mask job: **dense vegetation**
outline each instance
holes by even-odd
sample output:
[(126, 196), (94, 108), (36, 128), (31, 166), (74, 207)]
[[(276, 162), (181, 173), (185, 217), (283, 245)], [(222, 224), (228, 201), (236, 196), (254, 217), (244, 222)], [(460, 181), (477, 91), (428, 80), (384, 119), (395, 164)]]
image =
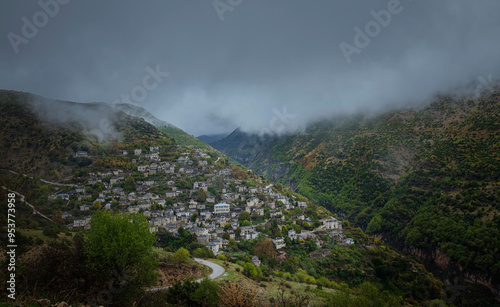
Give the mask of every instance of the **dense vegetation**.
[(309, 126), (304, 133), (288, 135), (280, 138), (249, 136), (237, 131), (214, 146), (235, 159), (274, 180), (279, 180), (309, 198), (356, 223), (370, 233), (380, 235), (402, 249), (420, 257), (431, 267), (474, 280), (498, 289), (500, 282), (500, 204), (499, 200), (500, 164), (499, 154), (500, 134), (500, 94), (495, 94), (477, 99), (459, 99), (443, 98), (424, 108), (389, 112), (373, 117), (359, 115), (322, 121)]
[(174, 127), (168, 126), (157, 126), (159, 130), (172, 137), (178, 144), (186, 146), (190, 146), (196, 148), (204, 149), (209, 150), (214, 150), (212, 147), (201, 141), (193, 136), (188, 134), (182, 130)]
[(137, 105), (123, 103), (111, 105), (116, 110), (122, 111), (130, 116), (143, 119), (154, 126), (160, 131), (167, 135), (176, 141), (176, 143), (183, 146), (187, 146), (211, 151), (213, 148), (191, 135), (169, 123), (161, 120), (157, 118), (152, 114), (145, 109)]
[[(74, 174), (76, 170), (90, 164), (90, 158), (74, 156), (77, 151), (86, 151), (91, 156), (99, 156), (101, 165), (105, 167), (121, 167), (125, 169), (132, 167), (129, 159), (119, 159), (108, 157), (112, 155), (117, 155), (122, 150), (133, 151), (134, 148), (147, 148), (153, 143), (162, 146), (172, 146), (176, 143), (171, 137), (167, 137), (152, 125), (139, 118), (129, 116), (122, 112), (114, 112), (110, 106), (103, 104), (80, 104), (69, 102), (52, 100), (26, 93), (0, 90), (0, 125), (2, 129), (0, 136), (0, 148), (2, 155), (0, 163), (0, 168), (37, 175), (47, 179), (63, 181)], [(128, 160), (128, 165), (124, 162)]]
[[(17, 294), (18, 301), (29, 301), (33, 298), (47, 298), (57, 301), (81, 302), (92, 305), (112, 304), (119, 305), (129, 305), (144, 293), (144, 287), (152, 285), (156, 280), (154, 272), (157, 262), (152, 253), (155, 240), (154, 235), (148, 231), (148, 224), (144, 216), (137, 214), (113, 215), (105, 211), (100, 211), (93, 216), (92, 229), (87, 233), (80, 233), (72, 234), (66, 230), (66, 236), (56, 236), (46, 244), (42, 242), (36, 243), (29, 252), (22, 253), (18, 250), (18, 262), (16, 272), (17, 282), (20, 287)], [(18, 242), (25, 240), (25, 236), (18, 232)]]
[[(229, 241), (224, 254), (215, 259), (212, 251), (197, 242), (196, 236), (181, 227), (175, 235), (161, 229), (152, 237), (145, 219), (140, 213), (123, 216), (104, 212), (100, 202), (92, 204), (93, 219), (91, 231), (69, 231), (62, 216), (63, 210), (69, 210), (75, 218), (88, 215), (78, 207), (87, 202), (72, 195), (67, 203), (61, 197), (49, 198), (64, 188), (43, 181), (38, 176), (60, 182), (80, 183), (88, 177), (88, 163), (92, 161), (92, 171), (107, 171), (111, 169), (138, 170), (131, 155), (123, 155), (123, 149), (131, 152), (137, 148), (146, 152), (153, 145), (162, 147), (161, 158), (169, 161), (176, 160), (186, 148), (177, 145), (175, 140), (144, 121), (121, 113), (114, 115), (112, 127), (100, 127), (109, 134), (102, 138), (83, 123), (67, 121), (45, 121), (35, 117), (36, 99), (27, 94), (3, 91), (0, 107), (7, 116), (1, 119), (6, 126), (0, 147), (7, 158), (0, 165), (19, 174), (0, 169), (0, 185), (21, 192), (37, 211), (51, 217), (51, 221), (33, 212), (28, 206), (19, 206), (16, 219), (19, 230), (19, 264), (23, 298), (28, 302), (33, 298), (47, 297), (54, 301), (85, 302), (89, 297), (105, 303), (109, 300), (117, 305), (160, 305), (166, 302), (184, 305), (230, 305), (228, 298), (251, 304), (254, 300), (282, 306), (331, 305), (354, 306), (368, 303), (390, 306), (405, 304), (439, 304), (449, 296), (443, 284), (414, 260), (395, 251), (376, 238), (368, 236), (353, 224), (411, 246), (431, 249), (443, 242), (454, 243), (438, 247), (446, 253), (462, 252), (465, 256), (463, 268), (480, 271), (498, 259), (489, 223), (497, 223), (498, 219), (491, 218), (496, 207), (497, 159), (489, 158), (498, 146), (491, 139), (474, 150), (484, 158), (485, 164), (478, 165), (475, 158), (449, 162), (459, 171), (456, 176), (450, 171), (435, 174), (431, 181), (425, 179), (430, 165), (447, 166), (436, 162), (447, 157), (435, 150), (437, 142), (433, 140), (432, 153), (427, 153), (428, 141), (385, 133), (367, 135), (363, 131), (376, 119), (366, 119), (359, 124), (346, 121), (341, 124), (321, 123), (308, 132), (315, 138), (307, 143), (300, 139), (253, 139), (264, 147), (272, 144), (270, 151), (256, 150), (263, 156), (274, 155), (271, 161), (261, 160), (263, 169), (268, 166), (269, 174), (303, 194), (293, 193), (280, 183), (271, 186), (274, 191), (295, 200), (307, 202), (307, 207), (284, 210), (269, 223), (271, 207), (263, 206), (264, 215), (242, 212), (238, 218), (242, 226), (254, 224), (260, 235), (254, 240)], [(192, 264), (191, 256), (209, 258), (219, 262), (233, 275), (229, 277), (249, 283), (245, 288), (241, 282), (179, 282), (165, 294), (144, 293), (145, 288), (155, 284), (154, 269), (160, 261), (160, 266), (176, 266), (180, 271)], [(356, 244), (347, 245), (323, 232), (318, 233), (318, 239), (289, 240), (288, 231), (311, 231), (322, 224), (321, 219), (331, 218), (332, 214), (302, 195), (308, 196), (343, 218), (345, 234)], [(222, 158), (213, 169), (230, 168), (233, 176), (248, 187), (271, 185), (268, 181)], [(115, 185), (128, 193), (137, 190), (136, 182), (145, 180), (145, 175), (136, 172)], [(193, 182), (207, 180), (204, 174), (176, 179), (175, 186), (185, 191), (193, 188)], [(224, 179), (216, 178), (206, 190), (220, 199)], [(85, 193), (95, 199), (103, 189), (103, 182), (86, 185)], [(78, 107), (95, 115), (108, 109), (98, 103)], [(286, 247), (278, 252), (270, 238), (285, 237)], [(471, 220), (466, 232), (467, 244), (461, 243), (465, 235), (460, 235), (465, 217)], [(457, 193), (452, 189), (446, 190), (441, 184), (456, 185), (472, 194)], [(165, 182), (154, 187), (154, 193), (163, 194), (168, 188)], [(85, 150), (93, 159), (75, 157), (74, 152)], [(5, 191), (0, 191), (0, 207), (6, 212)], [(471, 257), (461, 244), (484, 254)], [(207, 194), (196, 190), (196, 199), (203, 202)], [(256, 197), (264, 201), (271, 201), (265, 193), (257, 193)], [(110, 201), (111, 211), (117, 212), (118, 200)], [(260, 266), (253, 264), (252, 255), (257, 255), (262, 262)], [(182, 193), (175, 201), (188, 201), (187, 193)], [(236, 184), (232, 182), (227, 187), (232, 193), (237, 191)], [(464, 176), (472, 176), (466, 186), (462, 183)], [(473, 211), (479, 200), (485, 208)], [(462, 302), (474, 304), (479, 300), (468, 298)], [(458, 167), (462, 161), (468, 161), (470, 167)], [(173, 205), (173, 200), (167, 197), (165, 206)], [(410, 160), (396, 158), (400, 152)], [(161, 177), (152, 175), (147, 178), (160, 181)], [(242, 228), (237, 228), (234, 233), (239, 237)], [(298, 219), (299, 214), (307, 215), (307, 219)], [(110, 183), (111, 175), (101, 180)], [(28, 144), (35, 145), (34, 150), (28, 150)], [(436, 198), (446, 205), (433, 203)], [(152, 210), (163, 207), (154, 203)], [(330, 133), (338, 128), (343, 133)], [(196, 221), (197, 213), (189, 220)], [(444, 174), (451, 178), (443, 181)]]

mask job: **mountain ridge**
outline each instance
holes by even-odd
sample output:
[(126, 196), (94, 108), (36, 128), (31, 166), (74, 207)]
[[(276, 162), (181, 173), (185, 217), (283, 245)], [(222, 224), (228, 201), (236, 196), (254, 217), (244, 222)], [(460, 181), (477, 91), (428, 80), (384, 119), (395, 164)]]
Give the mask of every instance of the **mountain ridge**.
[[(333, 300), (337, 288), (348, 297), (372, 295), (372, 299), (389, 300), (402, 304), (404, 298), (411, 302), (429, 302), (444, 297), (443, 284), (412, 259), (399, 253), (341, 220), (333, 219), (334, 215), (301, 195), (292, 193), (280, 184), (274, 186), (257, 175), (233, 164), (216, 153), (178, 145), (175, 140), (143, 119), (131, 116), (102, 104), (80, 104), (50, 101), (54, 114), (47, 107), (39, 118), (29, 94), (0, 91), (0, 104), (2, 132), (0, 143), (2, 157), (0, 175), (0, 186), (19, 192), (33, 207), (28, 207), (19, 202), (16, 213), (18, 223), (19, 256), (25, 252), (32, 253), (47, 245), (50, 237), (66, 240), (74, 233), (79, 240), (63, 243), (60, 247), (75, 257), (56, 253), (44, 253), (32, 266), (29, 259), (19, 257), (21, 283), (30, 297), (60, 297), (61, 289), (72, 289), (74, 295), (63, 298), (82, 301), (89, 293), (84, 286), (97, 293), (102, 289), (96, 281), (83, 285), (78, 274), (84, 271), (82, 264), (88, 261), (78, 248), (85, 239), (88, 230), (92, 231), (92, 218), (88, 215), (103, 212), (136, 212), (152, 221), (164, 220), (158, 214), (172, 219), (158, 231), (157, 251), (167, 265), (177, 258), (164, 255), (169, 251), (188, 249), (192, 254), (210, 252), (194, 234), (209, 229), (201, 225), (210, 222), (211, 232), (216, 235), (216, 228), (231, 231), (241, 242), (229, 241), (225, 263), (231, 260), (232, 275), (247, 279), (265, 292), (267, 287), (277, 287), (281, 282), (292, 281), (304, 287), (298, 293), (310, 295), (318, 305)], [(231, 223), (218, 218), (214, 203), (223, 201), (231, 204)], [(329, 234), (325, 223), (339, 221), (344, 223), (341, 233)], [(51, 280), (56, 277), (47, 292), (36, 292), (38, 280)], [(263, 262), (258, 270), (251, 262), (251, 254), (257, 254)], [(239, 225), (254, 228), (258, 233), (243, 233)], [(51, 217), (51, 221), (43, 220), (32, 212), (40, 212)], [(62, 274), (68, 266), (79, 271)], [(278, 244), (287, 249), (278, 256)], [(263, 300), (276, 296), (271, 290)], [(251, 215), (247, 210), (247, 206), (256, 207)], [(7, 210), (7, 202), (1, 200), (2, 208)], [(2, 187), (0, 199), (7, 198)], [(314, 293), (309, 285), (319, 285)], [(208, 209), (215, 219), (206, 217)], [(149, 230), (159, 225), (147, 224)], [(36, 231), (42, 234), (35, 238), (32, 234)], [(282, 269), (278, 273), (270, 268)], [(170, 234), (175, 230), (180, 236)], [(103, 130), (99, 135), (94, 129)], [(67, 233), (58, 237), (59, 232)]]
[(222, 134), (217, 134), (203, 135), (197, 136), (198, 139), (210, 145), (213, 143), (223, 139), (229, 135), (230, 134), (224, 133)]
[[(500, 94), (499, 90), (477, 97), (460, 99), (444, 97), (422, 108), (391, 111), (375, 116), (352, 115), (341, 120), (323, 120), (309, 125), (304, 132), (277, 137), (273, 136), (261, 137), (236, 131), (213, 146), (242, 164), (271, 180), (277, 180), (335, 212), (348, 218), (370, 233), (381, 236), (403, 250), (414, 253), (447, 278), (455, 276), (487, 285), (499, 299), (500, 279), (500, 255), (494, 245), (500, 245), (499, 186), (500, 160), (498, 156), (500, 140)], [(450, 265), (438, 259), (438, 254), (448, 257)], [(445, 273), (450, 268), (453, 274)]]

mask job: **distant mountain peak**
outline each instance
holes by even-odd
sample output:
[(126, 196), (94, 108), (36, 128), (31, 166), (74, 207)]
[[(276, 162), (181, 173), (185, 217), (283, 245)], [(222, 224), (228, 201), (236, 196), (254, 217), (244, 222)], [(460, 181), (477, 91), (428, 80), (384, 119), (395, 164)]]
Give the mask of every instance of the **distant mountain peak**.
[(225, 138), (229, 135), (228, 133), (225, 133), (221, 134), (215, 134), (205, 135), (201, 135), (197, 137), (198, 139), (210, 145)]

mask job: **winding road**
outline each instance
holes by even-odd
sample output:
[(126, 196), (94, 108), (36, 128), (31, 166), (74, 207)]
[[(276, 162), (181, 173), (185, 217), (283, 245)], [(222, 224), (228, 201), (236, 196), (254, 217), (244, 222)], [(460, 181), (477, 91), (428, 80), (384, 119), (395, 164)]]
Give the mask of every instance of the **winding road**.
[[(214, 263), (198, 258), (194, 258), (195, 261), (201, 264), (209, 267), (212, 269), (212, 273), (210, 274), (209, 279), (214, 279), (220, 276), (225, 272), (224, 268)], [(21, 202), (23, 202), (29, 206), (33, 209), (33, 214), (37, 214), (43, 217), (52, 222), (52, 220), (35, 209), (35, 207), (24, 200), (25, 196), (16, 191), (11, 190), (4, 186), (0, 187), (14, 193), (21, 197)], [(40, 179), (42, 182), (58, 186), (64, 186), (75, 187), (78, 185), (72, 184), (65, 184), (52, 182), (42, 179)], [(165, 287), (147, 289), (146, 291), (159, 291), (169, 289), (169, 285)], [(17, 172), (10, 170), (5, 169), (1, 169), (9, 172), (13, 174), (18, 174)], [(33, 177), (25, 174), (21, 174), (24, 176), (33, 179)], [(203, 279), (196, 280), (196, 282), (200, 282), (205, 278), (201, 278)], [(220, 156), (217, 160), (215, 163), (219, 162)]]
[[(213, 271), (211, 275), (210, 273), (209, 279), (214, 279), (220, 276), (225, 272), (224, 268), (212, 262), (197, 258), (194, 258), (195, 261), (201, 264), (210, 267)], [(196, 281), (199, 282), (200, 282), (204, 279), (200, 279)]]
[[(33, 214), (37, 214), (48, 220), (52, 222), (52, 220), (43, 214), (39, 211), (36, 210), (35, 207), (26, 201), (25, 200), (25, 196), (16, 191), (9, 189), (4, 186), (1, 187), (16, 194), (21, 197), (21, 202), (23, 202), (33, 209)], [(57, 186), (77, 187), (79, 185), (71, 184), (66, 184), (53, 182), (45, 180), (40, 178), (40, 182), (41, 181), (45, 183), (50, 184)], [(1, 170), (9, 172), (13, 174), (17, 175), (20, 173), (11, 170), (5, 169), (0, 169)], [(25, 174), (20, 174), (31, 179), (35, 178), (26, 174)], [(69, 205), (69, 200), (68, 203)]]
[[(213, 272), (210, 274), (209, 279), (214, 279), (220, 276), (225, 272), (224, 268), (214, 263), (198, 258), (194, 258), (195, 261), (203, 265), (207, 266), (211, 268)], [(166, 290), (171, 286), (166, 286), (164, 287), (152, 288), (145, 290), (148, 292), (152, 292)], [(196, 282), (200, 282), (205, 278), (200, 279), (196, 280)]]

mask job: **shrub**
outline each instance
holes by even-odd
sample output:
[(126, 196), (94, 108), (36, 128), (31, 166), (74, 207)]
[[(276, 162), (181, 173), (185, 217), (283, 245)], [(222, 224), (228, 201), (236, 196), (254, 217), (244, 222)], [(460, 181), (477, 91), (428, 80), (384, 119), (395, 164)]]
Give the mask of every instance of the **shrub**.
[(224, 284), (220, 288), (222, 292), (218, 293), (222, 306), (231, 306), (250, 307), (254, 305), (253, 303), (256, 296), (258, 292), (258, 289), (253, 287), (249, 288), (244, 283), (234, 282)]
[(190, 255), (189, 251), (186, 249), (182, 247), (175, 252), (175, 253), (173, 257), (173, 260), (178, 263), (182, 263), (187, 261), (189, 259)]
[(42, 233), (46, 236), (54, 238), (58, 238), (57, 237), (60, 232), (60, 228), (54, 225), (50, 225), (52, 226), (48, 226), (44, 227)]
[(200, 306), (219, 306), (220, 304), (219, 295), (220, 289), (217, 283), (208, 279), (204, 279), (199, 283), (193, 281), (177, 282), (169, 288), (165, 295), (168, 303), (184, 306), (191, 306), (195, 307)]
[(227, 261), (227, 259), (226, 255), (222, 254), (221, 254), (217, 256), (217, 259), (223, 261)]

